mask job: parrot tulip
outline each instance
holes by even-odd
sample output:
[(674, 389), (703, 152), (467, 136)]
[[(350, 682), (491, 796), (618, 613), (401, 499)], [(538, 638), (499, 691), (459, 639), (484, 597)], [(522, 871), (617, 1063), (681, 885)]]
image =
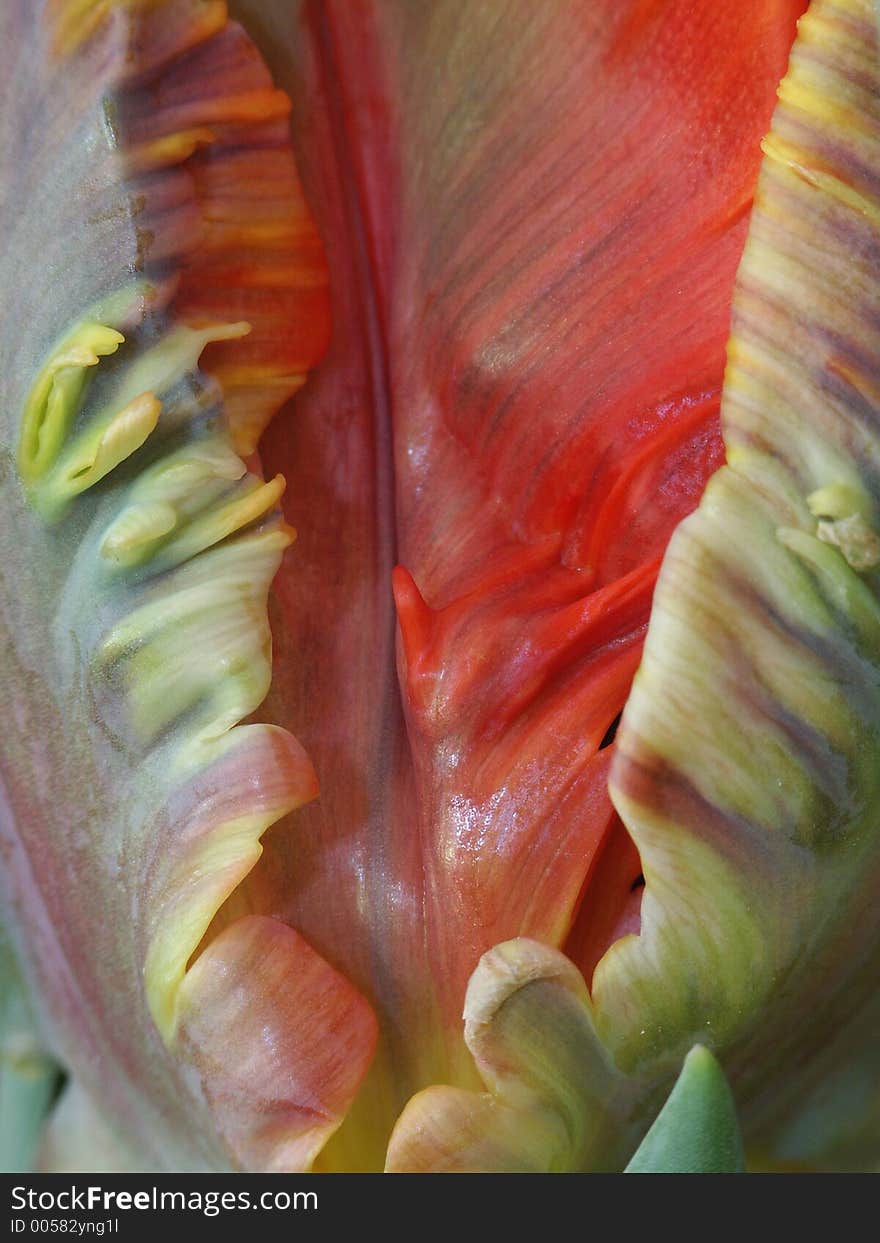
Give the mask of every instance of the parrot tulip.
[(764, 1168), (862, 1168), (877, 1160), (880, 993), (880, 21), (873, 0), (680, 0), (303, 0), (6, 0), (2, 10), (0, 438), (4, 446), (0, 620), (5, 698), (2, 912), (33, 1017), (25, 1068), (35, 1082), (9, 1116), (42, 1117), (56, 1060), (68, 1078), (38, 1141), (46, 1169), (544, 1171), (648, 1169), (681, 1118), (703, 1138), (679, 1168), (741, 1168), (735, 1106), (751, 1162)]

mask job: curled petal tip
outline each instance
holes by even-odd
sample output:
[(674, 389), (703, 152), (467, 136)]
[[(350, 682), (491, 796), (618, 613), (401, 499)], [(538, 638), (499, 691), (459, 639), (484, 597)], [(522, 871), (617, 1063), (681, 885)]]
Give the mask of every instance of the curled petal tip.
[(611, 1117), (618, 1080), (596, 1037), (585, 982), (573, 964), (553, 948), (522, 938), (495, 947), (483, 956), (467, 990), (465, 1039), (488, 1091), (482, 1094), (439, 1085), (412, 1098), (394, 1128), (388, 1152), (389, 1170), (526, 1171), (585, 1170), (595, 1165), (612, 1167), (626, 1145), (625, 1130)]
[(538, 980), (555, 981), (586, 1000), (587, 994), (583, 978), (573, 963), (561, 953), (541, 943), (525, 938), (518, 938), (493, 947), (483, 955), (468, 984), (463, 1015), (467, 1042), (472, 1049), (479, 1030), (492, 1022), (503, 1005), (522, 988)]
[(377, 1040), (377, 1023), (371, 1007), (343, 976), (330, 967), (295, 931), (275, 920), (255, 916), (241, 919), (221, 933), (199, 957), (180, 985), (178, 1041), (190, 1064), (197, 1070), (221, 1135), (240, 1167), (257, 1171), (286, 1172), (308, 1170), (320, 1150), (341, 1123), (369, 1067)]

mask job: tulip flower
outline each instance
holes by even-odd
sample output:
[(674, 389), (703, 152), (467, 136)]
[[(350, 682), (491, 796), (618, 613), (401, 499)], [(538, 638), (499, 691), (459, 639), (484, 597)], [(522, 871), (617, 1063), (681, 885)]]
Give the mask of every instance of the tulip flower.
[(30, 1005), (33, 1091), (14, 1096), (29, 1128), (46, 1107), (49, 1054), (68, 1080), (43, 1129), (39, 1161), (51, 1169), (588, 1171), (656, 1168), (673, 1149), (680, 1168), (742, 1167), (734, 1110), (752, 1162), (765, 1168), (859, 1168), (876, 1160), (880, 937), (880, 387), (880, 27), (873, 0), (636, 0), (431, 0), (241, 0), (7, 0), (2, 10), (0, 438), (4, 446), (1, 615), (5, 701), (2, 914)]

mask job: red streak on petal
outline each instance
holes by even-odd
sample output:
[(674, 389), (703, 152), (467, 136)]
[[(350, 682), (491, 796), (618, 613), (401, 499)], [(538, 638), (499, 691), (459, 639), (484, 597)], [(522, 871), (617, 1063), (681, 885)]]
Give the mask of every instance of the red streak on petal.
[[(277, 587), (275, 713), (303, 740), (320, 776), (322, 798), (269, 838), (259, 878), (264, 894), (376, 1002), (398, 1098), (433, 1077), (463, 1079), (459, 1018), (465, 983), (483, 949), (517, 933), (562, 943), (573, 925), (587, 966), (629, 917), (631, 874), (605, 910), (591, 889), (628, 850), (614, 835), (602, 738), (622, 707), (638, 662), (658, 559), (676, 522), (691, 509), (720, 457), (717, 420), (730, 296), (765, 131), (802, 3), (752, 0), (733, 11), (709, 3), (615, 4), (461, 6), (333, 3), (309, 6), (299, 81), (312, 109), (298, 124), (303, 176), (323, 227), (331, 261), (336, 327), (331, 353), (288, 424), (271, 428), (262, 445), (267, 467), (289, 473), (288, 510), (301, 536)], [(399, 649), (393, 653), (392, 587), (399, 618)], [(436, 1036), (438, 1017), (447, 1029), (445, 1051)]]

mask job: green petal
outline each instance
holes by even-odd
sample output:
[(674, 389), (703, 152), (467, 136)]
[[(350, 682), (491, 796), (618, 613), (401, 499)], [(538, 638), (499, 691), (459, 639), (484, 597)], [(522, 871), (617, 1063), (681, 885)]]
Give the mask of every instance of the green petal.
[(722, 410), (728, 464), (711, 480), (698, 510), (674, 534), (660, 575), (644, 657), (621, 723), (610, 781), (613, 800), (640, 852), (645, 878), (641, 934), (618, 941), (598, 965), (592, 986), (598, 1027), (621, 1065), (633, 1072), (669, 1063), (696, 1042), (719, 1048), (752, 1132), (768, 1142), (776, 1119), (795, 1113), (823, 1053), (844, 1022), (861, 1026), (880, 964), (880, 581), (874, 572), (880, 523), (880, 282), (877, 275), (880, 250), (880, 46), (874, 6), (866, 0), (817, 0), (803, 19), (770, 134), (737, 287)]
[(626, 1173), (737, 1173), (745, 1171), (744, 1155), (733, 1099), (722, 1069), (709, 1051), (697, 1045), (686, 1057), (681, 1073), (667, 1101), (626, 1169)]

